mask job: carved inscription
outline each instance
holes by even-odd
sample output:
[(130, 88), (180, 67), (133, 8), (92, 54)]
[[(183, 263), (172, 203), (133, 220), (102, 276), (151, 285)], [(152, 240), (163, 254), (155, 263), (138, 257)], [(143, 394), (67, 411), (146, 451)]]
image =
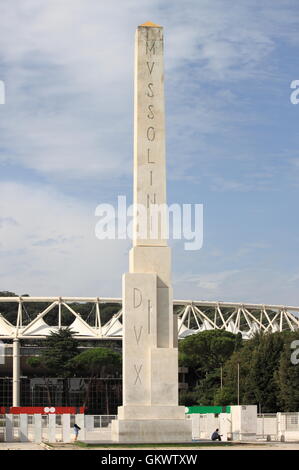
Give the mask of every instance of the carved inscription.
[(149, 113), (147, 115), (148, 119), (154, 119), (154, 113), (153, 111), (154, 107), (153, 105), (149, 105), (148, 108)]
[(134, 369), (135, 369), (136, 376), (134, 384), (135, 386), (138, 383), (142, 384), (141, 377), (140, 379), (140, 374), (143, 366), (142, 364), (139, 366), (138, 367), (135, 363), (134, 365)]
[(155, 55), (156, 51), (156, 41), (154, 40), (150, 40), (152, 41), (147, 41), (146, 44), (146, 52), (147, 56), (149, 54)]
[(150, 164), (154, 164), (156, 162), (152, 161), (151, 162), (150, 155), (150, 148), (148, 148), (147, 151), (148, 161), (146, 161)]
[[(145, 128), (141, 130), (145, 138), (146, 145), (144, 149), (145, 154), (144, 158), (146, 166), (146, 172), (148, 179), (148, 193), (146, 196), (146, 201), (142, 198), (146, 204), (149, 211), (152, 205), (156, 205), (160, 199), (159, 193), (153, 193), (156, 189), (157, 183), (156, 179), (158, 174), (150, 165), (155, 164), (159, 161), (160, 151), (159, 142), (157, 142), (161, 136), (161, 125), (160, 121), (161, 115), (159, 105), (160, 93), (162, 100), (163, 96), (160, 92), (163, 85), (163, 78), (160, 72), (160, 67), (162, 67), (163, 53), (163, 38), (162, 31), (158, 28), (147, 28), (146, 33), (146, 39), (144, 44), (143, 55), (145, 51), (143, 66), (143, 72), (145, 75), (145, 81), (143, 85), (143, 108), (140, 112), (144, 111), (145, 122), (143, 121)], [(149, 214), (148, 220), (150, 230), (152, 225), (151, 215)], [(151, 238), (151, 232), (148, 232), (148, 238)]]
[(155, 131), (154, 127), (150, 126), (147, 130), (147, 139), (151, 142), (153, 142), (155, 139)]
[(150, 74), (151, 76), (155, 63), (156, 62), (152, 62), (151, 65), (148, 61), (147, 64), (147, 66)]
[(141, 336), (143, 327), (141, 326), (137, 332), (137, 330), (135, 324), (134, 327), (134, 332), (137, 345), (139, 345), (139, 343)]
[(149, 91), (146, 92), (148, 93), (146, 93), (148, 97), (153, 98), (154, 96), (153, 87), (153, 83), (148, 83), (148, 87)]
[(141, 305), (142, 301), (142, 294), (141, 290), (137, 288), (133, 288), (133, 304), (134, 308), (138, 308)]
[(151, 207), (150, 206), (150, 204), (156, 204), (156, 193), (154, 193), (152, 199), (151, 198), (151, 197), (148, 193), (147, 198), (147, 208)]
[(152, 300), (148, 299), (148, 334), (150, 334), (151, 330), (151, 309), (152, 311), (151, 301)]

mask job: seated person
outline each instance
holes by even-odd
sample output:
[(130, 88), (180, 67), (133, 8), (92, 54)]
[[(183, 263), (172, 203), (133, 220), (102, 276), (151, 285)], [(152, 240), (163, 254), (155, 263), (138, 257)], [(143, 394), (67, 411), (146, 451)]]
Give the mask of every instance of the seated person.
[(217, 428), (213, 433), (211, 437), (212, 441), (216, 441), (217, 440), (221, 441), (221, 435), (218, 433), (219, 429)]

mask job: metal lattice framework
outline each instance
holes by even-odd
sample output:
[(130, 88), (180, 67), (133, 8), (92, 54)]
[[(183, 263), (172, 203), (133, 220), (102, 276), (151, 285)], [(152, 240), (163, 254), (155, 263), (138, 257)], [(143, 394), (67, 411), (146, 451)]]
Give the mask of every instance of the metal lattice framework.
[[(236, 334), (241, 332), (243, 339), (250, 339), (256, 332), (267, 333), (281, 332), (286, 330), (295, 331), (299, 329), (299, 319), (296, 315), (299, 311), (299, 307), (271, 305), (230, 303), (220, 302), (210, 302), (201, 301), (197, 302), (185, 302), (182, 309), (179, 314), (178, 329), (178, 337), (182, 338), (201, 331), (216, 329), (228, 331)], [(181, 301), (175, 301), (174, 304), (181, 304)]]
[[(121, 304), (121, 299), (112, 298), (66, 297), (0, 297), (0, 339), (38, 339), (43, 338), (63, 327), (63, 307), (72, 315), (73, 321), (69, 326), (74, 332), (75, 337), (82, 340), (113, 339), (122, 339), (122, 309), (115, 313), (104, 325), (101, 320), (101, 307), (105, 304)], [(180, 339), (202, 331), (216, 329), (228, 331), (236, 334), (241, 332), (243, 339), (249, 339), (257, 332), (268, 333), (287, 330), (294, 331), (299, 330), (299, 307), (286, 306), (199, 301), (174, 300), (174, 311), (178, 316), (178, 335)], [(16, 324), (11, 323), (2, 315), (4, 303), (14, 303), (16, 307)], [(94, 316), (93, 323), (83, 318), (78, 311), (78, 305), (86, 303), (91, 304), (94, 309)], [(32, 319), (24, 317), (28, 303), (45, 304), (45, 308), (41, 310), (39, 314)], [(44, 318), (52, 309), (57, 309), (57, 321), (55, 326), (48, 325)], [(76, 310), (72, 307), (76, 303)]]

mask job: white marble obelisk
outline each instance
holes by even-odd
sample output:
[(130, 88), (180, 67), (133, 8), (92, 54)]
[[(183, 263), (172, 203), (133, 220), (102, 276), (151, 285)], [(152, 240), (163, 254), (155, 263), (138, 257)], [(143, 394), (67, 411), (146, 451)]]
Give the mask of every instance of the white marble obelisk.
[[(133, 247), (130, 252), (130, 272), (123, 275), (123, 406), (118, 408), (118, 419), (112, 423), (112, 440), (124, 442), (174, 442), (191, 440), (191, 421), (185, 419), (185, 408), (178, 405), (178, 356), (176, 322), (174, 322), (171, 281), (171, 254), (162, 230), (165, 214), (162, 209), (161, 217), (156, 233), (151, 232), (151, 224), (141, 231), (140, 213), (149, 215), (151, 206), (166, 204), (165, 130), (163, 52), (163, 28), (152, 23), (147, 23), (138, 27), (135, 41), (135, 98), (134, 121), (134, 205), (135, 209)], [(138, 211), (138, 207), (145, 210)]]

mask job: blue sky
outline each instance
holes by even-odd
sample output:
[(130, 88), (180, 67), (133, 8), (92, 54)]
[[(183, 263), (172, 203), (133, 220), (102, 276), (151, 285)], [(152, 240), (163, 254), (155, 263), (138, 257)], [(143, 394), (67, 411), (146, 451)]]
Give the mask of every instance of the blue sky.
[(137, 26), (149, 20), (164, 26), (167, 128), (168, 202), (204, 204), (204, 245), (199, 252), (184, 251), (182, 242), (173, 243), (173, 274), (175, 298), (221, 300), (299, 305), (299, 236), (298, 217), (299, 163), (298, 136), (299, 105), (290, 104), (291, 82), (299, 78), (298, 56), (299, 42), (299, 6), (296, 0), (265, 1), (197, 0), (181, 1), (135, 0), (106, 2), (95, 0), (12, 0), (0, 4), (0, 78), (6, 84), (6, 104), (0, 107), (0, 288), (33, 295), (121, 296), (121, 273), (127, 270), (130, 241), (99, 241), (94, 236), (96, 206), (103, 202), (116, 203), (119, 193), (132, 200), (133, 79), (134, 33)]

